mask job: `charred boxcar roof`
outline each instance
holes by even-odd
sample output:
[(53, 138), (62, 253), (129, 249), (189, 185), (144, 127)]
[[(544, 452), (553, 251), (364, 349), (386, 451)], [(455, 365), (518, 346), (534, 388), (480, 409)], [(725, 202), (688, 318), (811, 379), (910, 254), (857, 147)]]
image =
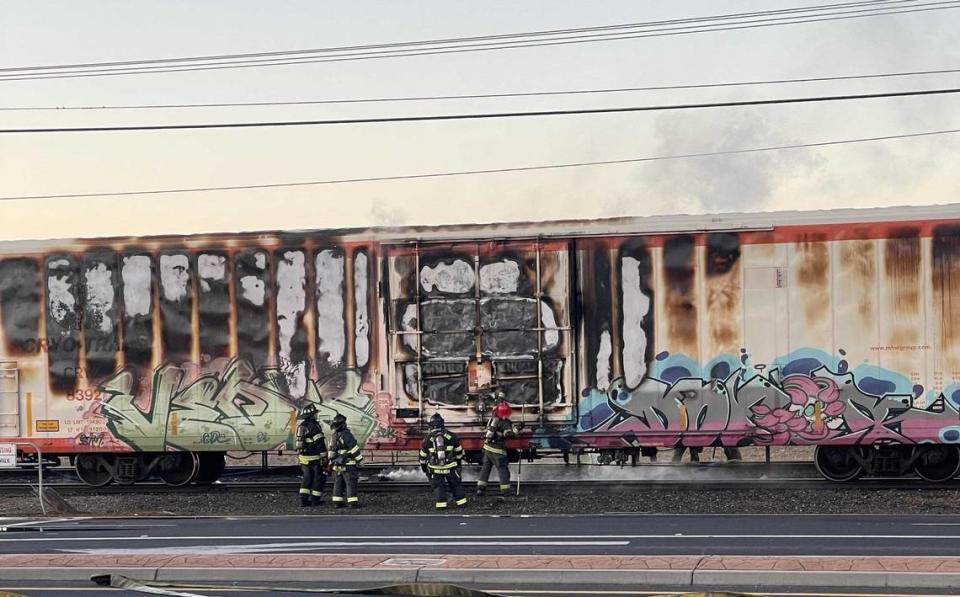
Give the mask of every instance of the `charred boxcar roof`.
[(179, 235), (157, 235), (134, 237), (110, 237), (13, 241), (0, 241), (0, 255), (29, 254), (54, 250), (73, 251), (97, 248), (121, 248), (134, 246), (140, 249), (163, 248), (176, 246), (203, 248), (240, 246), (251, 242), (269, 245), (278, 245), (310, 239), (328, 242), (379, 242), (388, 243), (461, 241), (459, 240), (607, 236), (692, 233), (698, 232), (768, 230), (779, 226), (808, 226), (853, 223), (944, 220), (960, 218), (960, 203), (939, 205), (823, 210), (808, 210), (690, 215), (664, 215), (591, 219), (443, 225), (422, 225), (391, 227), (370, 227), (206, 233)]

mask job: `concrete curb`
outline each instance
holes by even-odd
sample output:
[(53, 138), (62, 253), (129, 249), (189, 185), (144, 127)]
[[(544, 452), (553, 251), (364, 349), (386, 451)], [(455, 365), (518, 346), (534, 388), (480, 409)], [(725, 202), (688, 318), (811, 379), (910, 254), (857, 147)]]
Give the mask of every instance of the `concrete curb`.
[(551, 569), (379, 568), (199, 568), (153, 567), (23, 567), (19, 568), (0, 568), (0, 581), (34, 581), (38, 580), (85, 581), (98, 574), (117, 574), (140, 580), (193, 583), (237, 582), (260, 585), (276, 582), (330, 582), (368, 585), (420, 582), (444, 582), (469, 585), (512, 584), (587, 585), (635, 585), (710, 588), (723, 587), (749, 587), (754, 589), (789, 586), (804, 587), (840, 587), (949, 589), (960, 588), (960, 573), (889, 571), (855, 572), (849, 571), (696, 570), (692, 569), (654, 570), (594, 569)]

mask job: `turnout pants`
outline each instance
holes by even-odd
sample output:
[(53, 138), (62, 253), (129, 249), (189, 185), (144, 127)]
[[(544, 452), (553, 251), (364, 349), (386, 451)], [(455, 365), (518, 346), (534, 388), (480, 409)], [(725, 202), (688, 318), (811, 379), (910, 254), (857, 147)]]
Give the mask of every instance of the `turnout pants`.
[(326, 475), (320, 460), (316, 460), (308, 463), (301, 463), (302, 479), (301, 486), (299, 492), (301, 496), (310, 496), (313, 502), (317, 502), (322, 495), (323, 487), (326, 481)]
[(348, 469), (335, 471), (334, 483), (332, 500), (335, 505), (352, 504), (357, 504), (359, 500), (357, 489), (358, 485), (359, 471), (355, 468), (346, 468)]
[(481, 468), (477, 483), (477, 494), (484, 494), (492, 469), (496, 468), (498, 472), (499, 483), (499, 487), (502, 494), (508, 494), (510, 489), (510, 474), (507, 455), (493, 453), (487, 450), (483, 450), (483, 456)]
[(467, 502), (462, 485), (460, 473), (456, 469), (443, 474), (431, 474), (430, 480), (436, 494), (436, 508), (442, 509), (447, 507), (451, 495), (457, 506), (465, 506)]

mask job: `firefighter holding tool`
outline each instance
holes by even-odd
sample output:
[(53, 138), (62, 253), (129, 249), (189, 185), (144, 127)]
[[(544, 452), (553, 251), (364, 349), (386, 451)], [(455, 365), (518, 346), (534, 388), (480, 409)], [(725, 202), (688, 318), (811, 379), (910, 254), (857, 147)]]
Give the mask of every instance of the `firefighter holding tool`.
[(444, 418), (437, 412), (429, 421), (429, 432), (422, 442), (419, 452), (419, 461), (421, 469), (427, 475), (436, 494), (435, 506), (438, 510), (447, 508), (451, 497), (457, 507), (464, 507), (467, 503), (461, 480), (461, 464), (464, 452), (456, 435), (445, 429)]
[(494, 415), (490, 420), (486, 428), (482, 450), (482, 464), (477, 483), (477, 496), (484, 496), (492, 468), (497, 468), (498, 472), (501, 499), (505, 498), (510, 492), (510, 475), (506, 445), (506, 439), (517, 436), (522, 424), (512, 424), (510, 420), (511, 410), (509, 405), (504, 399), (504, 395), (501, 391), (498, 395), (499, 402), (494, 410)]

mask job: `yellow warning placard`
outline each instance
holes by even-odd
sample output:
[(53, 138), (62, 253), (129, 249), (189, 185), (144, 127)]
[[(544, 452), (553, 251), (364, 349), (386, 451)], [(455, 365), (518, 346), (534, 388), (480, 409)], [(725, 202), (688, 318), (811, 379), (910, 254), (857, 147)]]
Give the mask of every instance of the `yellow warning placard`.
[(35, 428), (37, 432), (59, 432), (59, 428), (60, 428), (58, 420), (36, 420)]

